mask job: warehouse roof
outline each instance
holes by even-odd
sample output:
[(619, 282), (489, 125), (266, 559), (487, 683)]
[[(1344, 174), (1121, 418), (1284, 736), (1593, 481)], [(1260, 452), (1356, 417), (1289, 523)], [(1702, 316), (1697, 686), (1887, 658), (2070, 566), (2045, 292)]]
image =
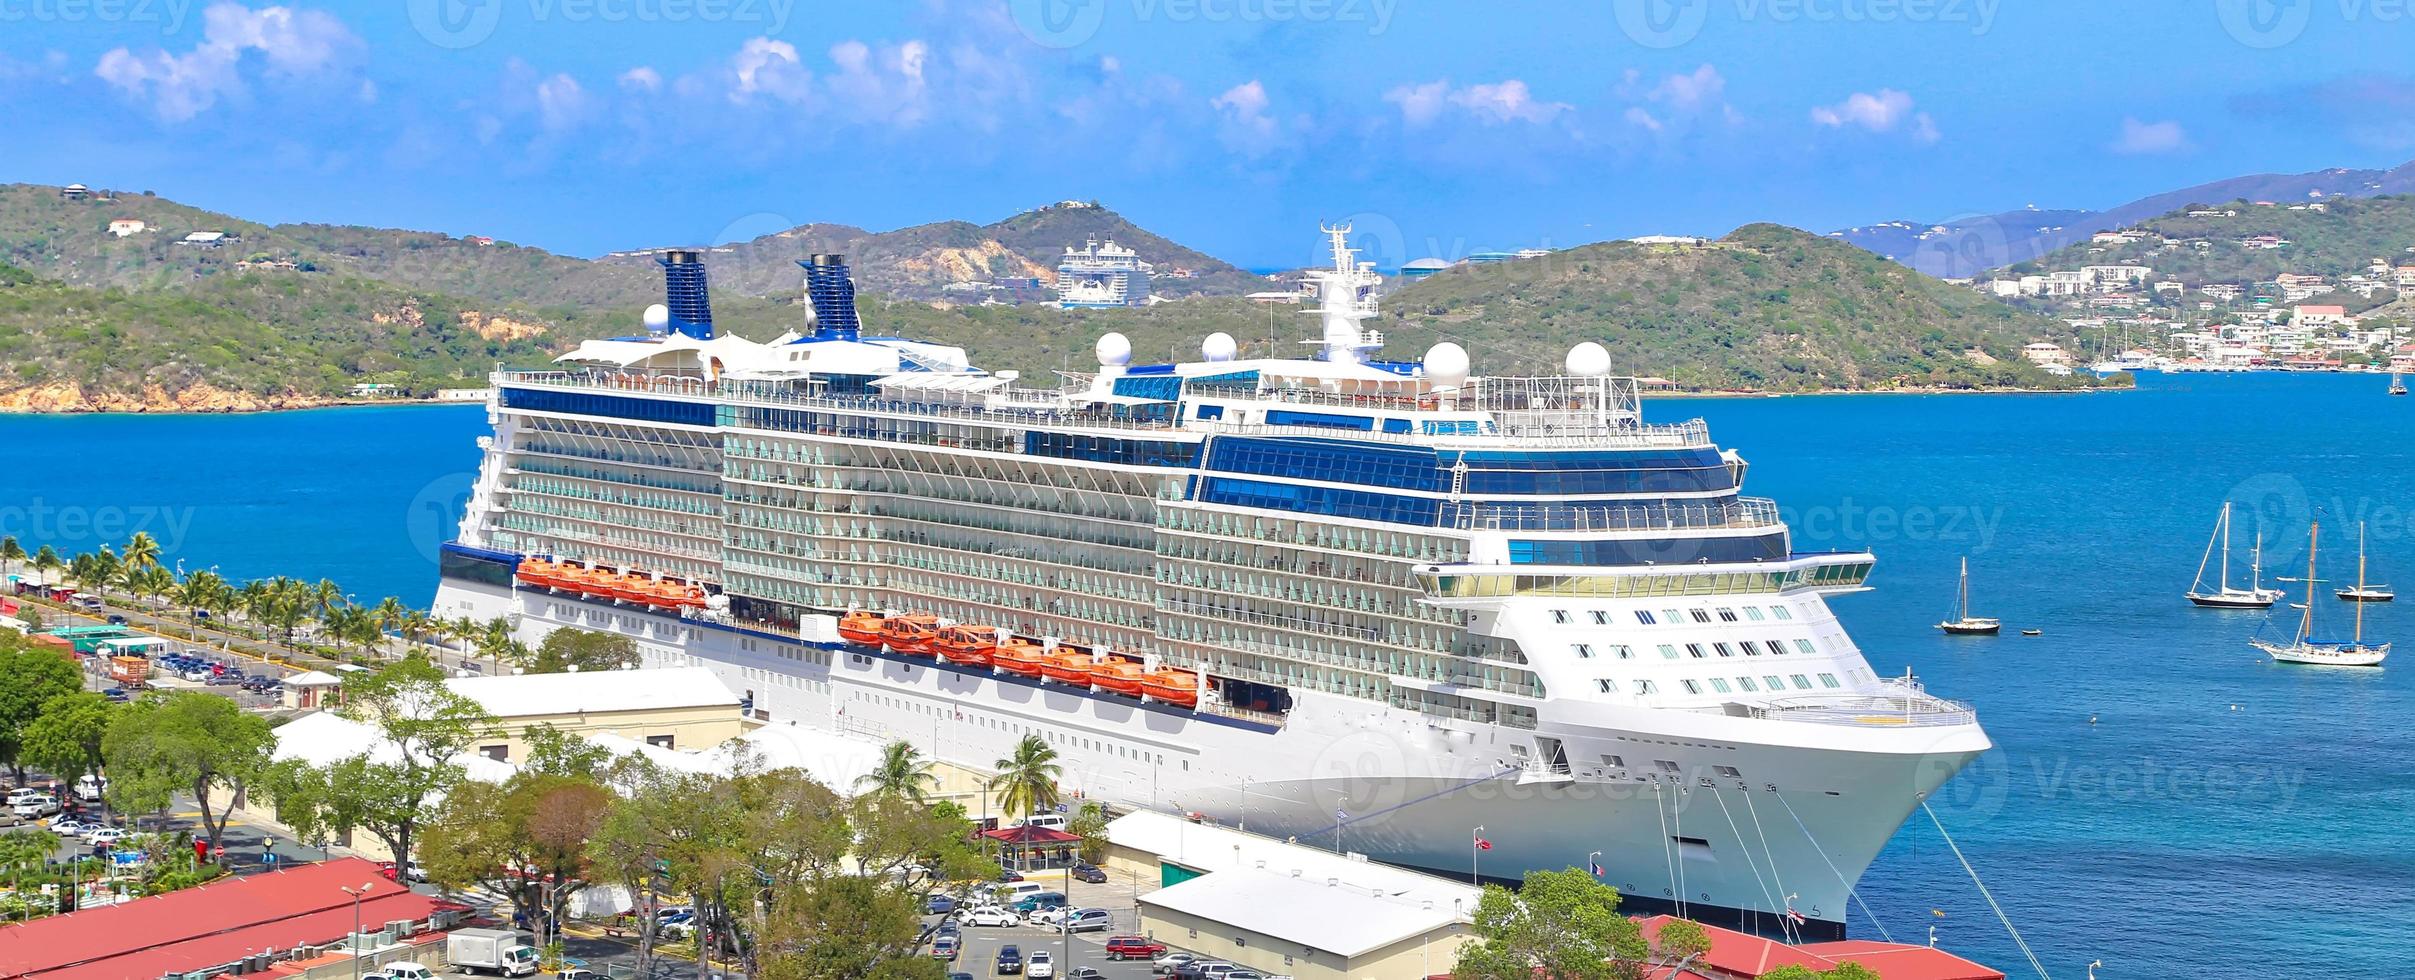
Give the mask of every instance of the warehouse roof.
[(670, 708), (738, 706), (740, 699), (711, 669), (699, 666), (648, 669), (465, 677), (449, 679), (444, 683), (454, 692), (477, 701), (490, 713), (504, 719), (534, 715), (652, 710)]
[(360, 920), (371, 929), (391, 920), (425, 920), (437, 909), (439, 902), (384, 879), (375, 864), (356, 858), (341, 859), (222, 881), (118, 905), (91, 908), (0, 929), (0, 978), (11, 980), (120, 980), (208, 970), (256, 953), (330, 941), (350, 934), (354, 920), (353, 898), (340, 889), (370, 886), (360, 908)]
[(1252, 868), (1214, 872), (1138, 897), (1139, 902), (1349, 958), (1358, 956), (1440, 929), (1462, 919), (1458, 910), (1370, 892), (1328, 879), (1316, 880)]

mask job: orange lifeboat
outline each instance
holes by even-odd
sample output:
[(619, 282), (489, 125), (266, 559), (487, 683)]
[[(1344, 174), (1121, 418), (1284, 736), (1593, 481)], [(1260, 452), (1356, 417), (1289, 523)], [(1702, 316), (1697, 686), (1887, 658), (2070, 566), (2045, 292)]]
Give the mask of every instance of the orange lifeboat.
[(1198, 675), (1193, 671), (1175, 668), (1161, 668), (1144, 675), (1140, 692), (1153, 699), (1183, 707), (1194, 707), (1198, 698)]
[(937, 631), (937, 616), (925, 614), (913, 614), (885, 618), (880, 633), (880, 641), (893, 652), (921, 655), (930, 655), (930, 645)]
[(939, 655), (952, 662), (976, 665), (989, 665), (997, 645), (993, 628), (982, 626), (959, 625), (940, 630), (931, 644)]
[(707, 593), (703, 588), (693, 585), (684, 587), (676, 598), (674, 605), (683, 607), (698, 608), (703, 608), (707, 606)]
[(540, 587), (550, 587), (556, 579), (558, 566), (552, 562), (541, 559), (526, 558), (516, 568), (516, 578), (524, 584)]
[(1111, 659), (1092, 670), (1090, 681), (1097, 689), (1128, 696), (1140, 696), (1145, 678), (1149, 672), (1141, 665), (1127, 660)]
[(997, 667), (1008, 672), (1024, 676), (1039, 676), (1043, 671), (1048, 654), (1043, 647), (1030, 641), (1017, 638), (1009, 638), (997, 644), (992, 656), (992, 663)]
[(1049, 680), (1085, 688), (1089, 686), (1096, 666), (1090, 653), (1085, 651), (1061, 649), (1047, 655), (1044, 660), (1042, 672)]
[(881, 633), (884, 617), (877, 613), (869, 612), (851, 612), (842, 617), (838, 624), (838, 631), (842, 638), (848, 642), (860, 645), (875, 647), (881, 644)]
[(611, 594), (615, 599), (634, 604), (646, 604), (652, 601), (657, 586), (655, 582), (641, 575), (629, 574), (614, 577), (611, 583)]

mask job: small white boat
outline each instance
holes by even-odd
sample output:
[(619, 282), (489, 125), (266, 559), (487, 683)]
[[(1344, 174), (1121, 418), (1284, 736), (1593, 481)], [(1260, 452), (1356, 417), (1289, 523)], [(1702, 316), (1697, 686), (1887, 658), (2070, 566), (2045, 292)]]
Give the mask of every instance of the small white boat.
[(2387, 394), (2393, 396), (2402, 396), (2408, 394), (2408, 389), (2403, 380), (2402, 372), (2393, 371)]
[(2355, 586), (2335, 590), (2335, 595), (2342, 600), (2354, 602), (2392, 602), (2396, 595), (2387, 584), (2365, 582), (2366, 556), (2364, 541), (2364, 527), (2360, 522), (2359, 541), (2359, 581)]
[[(2307, 596), (2298, 630), (2292, 643), (2282, 644), (2260, 639), (2251, 640), (2251, 644), (2271, 656), (2276, 662), (2315, 665), (2367, 667), (2380, 665), (2389, 653), (2390, 643), (2369, 644), (2362, 640), (2363, 604), (2358, 604), (2354, 632), (2350, 641), (2322, 640), (2313, 638), (2313, 590), (2317, 583), (2315, 557), (2319, 535), (2319, 521), (2310, 526), (2308, 569), (2305, 579)], [(2363, 586), (2363, 563), (2360, 556), (2359, 587)]]
[(1968, 562), (1966, 556), (1961, 562), (1960, 587), (1960, 606), (1958, 618), (1939, 623), (1938, 628), (1950, 635), (1993, 635), (2001, 630), (2000, 619), (1970, 616)]
[[(2230, 552), (2231, 504), (2226, 500), (2192, 587), (2185, 595), (2196, 606), (2214, 608), (2267, 609), (2282, 597), (2282, 590), (2261, 587), (2261, 531), (2257, 531), (2251, 556), (2251, 585), (2244, 589), (2233, 587), (2228, 577)], [(2218, 549), (2220, 554), (2218, 581), (2214, 588), (2208, 589), (2204, 573), (2213, 562)]]

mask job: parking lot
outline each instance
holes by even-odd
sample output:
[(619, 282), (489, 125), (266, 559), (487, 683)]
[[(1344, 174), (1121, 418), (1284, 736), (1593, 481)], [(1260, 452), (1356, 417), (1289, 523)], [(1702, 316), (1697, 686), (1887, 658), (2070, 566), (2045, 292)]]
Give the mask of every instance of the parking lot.
[[(1155, 880), (1136, 880), (1125, 873), (1109, 871), (1106, 883), (1068, 882), (1060, 870), (1031, 873), (1028, 880), (1045, 885), (1051, 891), (1065, 891), (1072, 907), (1104, 909), (1111, 916), (1109, 929), (1066, 935), (1044, 925), (997, 927), (959, 925), (960, 949), (950, 968), (976, 978), (996, 978), (998, 953), (1003, 946), (1014, 945), (1026, 960), (1035, 951), (1049, 951), (1058, 978), (1071, 977), (1078, 968), (1096, 970), (1098, 976), (1110, 980), (1145, 980), (1153, 974), (1148, 960), (1109, 960), (1103, 946), (1113, 936), (1140, 934), (1138, 896), (1157, 887)], [(1183, 951), (1181, 946), (1167, 937), (1155, 937), (1173, 951)], [(929, 921), (935, 927), (944, 916), (933, 916)]]

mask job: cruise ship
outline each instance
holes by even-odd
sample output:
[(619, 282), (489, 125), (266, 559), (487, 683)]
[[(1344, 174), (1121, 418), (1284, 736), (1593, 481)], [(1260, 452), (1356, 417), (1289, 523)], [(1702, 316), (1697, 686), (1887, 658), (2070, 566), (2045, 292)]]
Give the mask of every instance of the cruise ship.
[(1151, 301), (1150, 285), (1151, 265), (1139, 259), (1137, 253), (1112, 241), (1089, 240), (1079, 249), (1068, 246), (1057, 270), (1056, 286), (1061, 308), (1103, 308), (1148, 305)]
[(1299, 357), (1244, 357), (1229, 334), (1204, 337), (1197, 360), (1147, 365), (1114, 333), (1097, 340), (1097, 367), (1043, 384), (973, 366), (962, 349), (862, 332), (843, 256), (800, 262), (813, 312), (804, 329), (762, 344), (714, 332), (704, 266), (689, 252), (661, 257), (669, 301), (646, 311), (644, 335), (586, 342), (543, 369), (497, 371), (482, 463), (456, 540), (444, 545), (436, 613), (510, 619), (525, 640), (566, 626), (632, 636), (651, 665), (706, 665), (722, 673), (763, 720), (910, 741), (931, 756), (985, 768), (1029, 734), (1056, 747), (1068, 795), (1216, 821), (1442, 874), (1514, 881), (1530, 869), (1592, 868), (1640, 908), (1809, 938), (1842, 936), (1854, 882), (1922, 799), (1991, 745), (1971, 708), (1874, 669), (1829, 608), (1828, 597), (1864, 590), (1872, 554), (1795, 551), (1774, 501), (1740, 494), (1747, 463), (1714, 443), (1704, 422), (1647, 423), (1635, 381), (1615, 375), (1600, 345), (1578, 345), (1557, 377), (1477, 377), (1461, 347), (1439, 342), (1415, 360), (1380, 359), (1375, 272), (1348, 248), (1345, 229), (1329, 229), (1333, 263), (1310, 274), (1321, 332)]

